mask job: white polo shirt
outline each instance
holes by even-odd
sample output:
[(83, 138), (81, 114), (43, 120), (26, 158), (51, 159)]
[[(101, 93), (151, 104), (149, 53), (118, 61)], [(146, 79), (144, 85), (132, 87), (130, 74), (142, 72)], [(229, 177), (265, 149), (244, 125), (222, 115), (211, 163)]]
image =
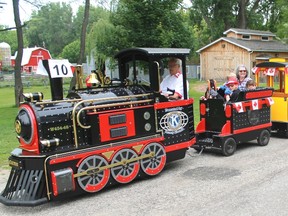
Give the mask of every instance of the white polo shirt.
[(181, 72), (178, 72), (174, 75), (170, 75), (170, 74), (166, 76), (163, 80), (160, 85), (160, 89), (162, 93), (166, 94), (170, 94), (173, 92), (168, 91), (167, 87), (168, 88), (171, 90), (175, 90), (175, 94), (176, 93), (179, 95), (180, 99), (183, 99), (183, 76)]

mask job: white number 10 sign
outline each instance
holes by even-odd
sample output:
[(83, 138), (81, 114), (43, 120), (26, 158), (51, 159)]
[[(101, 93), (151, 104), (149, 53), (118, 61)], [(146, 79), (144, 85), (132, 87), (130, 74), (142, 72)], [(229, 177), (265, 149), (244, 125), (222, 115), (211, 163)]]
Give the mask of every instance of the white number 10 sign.
[[(59, 60), (49, 59), (48, 62), (51, 78), (69, 77), (73, 77), (73, 74), (71, 69), (71, 65), (67, 59)], [(47, 72), (44, 67), (43, 64), (42, 60), (40, 60), (38, 64), (37, 72), (36, 72), (37, 74), (48, 75)]]
[(49, 59), (48, 61), (51, 77), (51, 78), (66, 77), (73, 77), (72, 71), (71, 69), (71, 65), (67, 59), (63, 60), (57, 60)]

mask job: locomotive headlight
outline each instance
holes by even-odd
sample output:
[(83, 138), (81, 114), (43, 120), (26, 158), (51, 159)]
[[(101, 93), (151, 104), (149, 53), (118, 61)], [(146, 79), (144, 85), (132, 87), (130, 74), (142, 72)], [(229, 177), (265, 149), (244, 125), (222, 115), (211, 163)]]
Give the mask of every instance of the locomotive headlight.
[(30, 116), (26, 109), (21, 109), (18, 114), (15, 121), (15, 130), (17, 134), (20, 138), (22, 138), (25, 143), (26, 144), (30, 144), (32, 139), (33, 130)]
[(146, 131), (150, 131), (151, 129), (151, 124), (147, 123), (146, 123), (144, 127)]
[(21, 133), (21, 122), (19, 120), (15, 120), (15, 130), (18, 135), (22, 134)]
[(151, 114), (150, 113), (146, 111), (144, 114), (144, 118), (145, 120), (149, 120), (151, 116)]

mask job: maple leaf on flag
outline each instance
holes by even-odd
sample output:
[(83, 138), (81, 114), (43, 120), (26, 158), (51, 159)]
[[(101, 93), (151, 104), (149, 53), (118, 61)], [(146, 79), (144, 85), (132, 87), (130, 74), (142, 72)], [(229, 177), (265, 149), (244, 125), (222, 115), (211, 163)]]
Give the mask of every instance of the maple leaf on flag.
[(251, 69), (252, 73), (253, 74), (254, 74), (258, 73), (259, 69), (258, 67), (254, 67)]
[(270, 76), (274, 76), (276, 71), (276, 68), (268, 68), (267, 70), (267, 74), (265, 75)]
[(233, 105), (237, 112), (239, 113), (244, 112), (244, 110), (242, 102), (236, 102), (238, 103), (234, 103)]
[(259, 109), (259, 105), (258, 100), (252, 100), (252, 109), (254, 110), (258, 110)]
[(268, 98), (267, 98), (269, 105), (270, 105), (274, 104), (274, 100), (270, 97)]

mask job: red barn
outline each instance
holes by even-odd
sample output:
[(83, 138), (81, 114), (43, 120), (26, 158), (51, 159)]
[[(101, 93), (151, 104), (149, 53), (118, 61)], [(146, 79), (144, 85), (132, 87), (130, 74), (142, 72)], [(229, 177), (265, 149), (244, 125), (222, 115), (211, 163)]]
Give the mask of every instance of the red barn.
[[(24, 48), (23, 51), (23, 55), (21, 64), (22, 68), (22, 72), (26, 72), (30, 73), (32, 72), (36, 72), (38, 65), (39, 60), (44, 59), (51, 59), (51, 56), (48, 50), (45, 49), (40, 47), (35, 47), (33, 48)], [(15, 60), (17, 55), (17, 51), (15, 54), (16, 55), (11, 58), (12, 66), (15, 66)]]

